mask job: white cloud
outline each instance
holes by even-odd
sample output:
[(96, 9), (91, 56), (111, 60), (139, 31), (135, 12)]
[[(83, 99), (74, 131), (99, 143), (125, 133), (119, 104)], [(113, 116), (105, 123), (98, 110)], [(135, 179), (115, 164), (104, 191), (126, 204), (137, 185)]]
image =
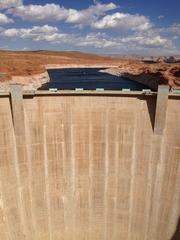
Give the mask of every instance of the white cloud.
[(33, 21), (59, 21), (63, 20), (68, 22), (71, 23), (83, 25), (87, 25), (91, 23), (92, 21), (96, 19), (96, 16), (100, 16), (104, 14), (106, 12), (117, 8), (117, 6), (116, 5), (112, 3), (106, 4), (97, 3), (84, 10), (68, 9), (52, 3), (53, 4), (37, 5), (23, 5), (9, 10), (8, 13), (10, 13), (14, 15), (15, 16), (20, 17), (24, 20)]
[(115, 47), (123, 46), (128, 45), (134, 46), (161, 47), (171, 47), (172, 43), (169, 39), (164, 38), (152, 31), (144, 33), (140, 32), (135, 34), (124, 37), (110, 37), (104, 33), (91, 33), (84, 36), (82, 35), (77, 35), (60, 32), (58, 28), (47, 25), (42, 26), (35, 26), (31, 28), (22, 28), (16, 29), (18, 28), (3, 29), (3, 27), (0, 31), (0, 36), (5, 37), (10, 37), (8, 38), (15, 37), (22, 38), (24, 39), (29, 38), (35, 41), (42, 41), (44, 40), (53, 43), (60, 43), (63, 39), (66, 43), (71, 42), (79, 46), (93, 46), (98, 48)]
[(102, 4), (97, 2), (96, 4), (91, 6), (88, 8), (84, 10), (78, 11), (74, 9), (70, 9), (69, 12), (68, 16), (66, 20), (66, 22), (73, 23), (79, 25), (79, 26), (92, 25), (92, 24), (97, 18), (98, 17), (103, 15), (108, 11), (112, 10), (117, 9), (117, 6), (113, 3), (106, 4)]
[(152, 48), (150, 47), (155, 48), (159, 47), (166, 48), (171, 48), (172, 46), (172, 41), (168, 39), (164, 38), (152, 31), (144, 33), (136, 33), (127, 37), (121, 39), (121, 42), (127, 44), (128, 44), (134, 47), (139, 46), (147, 47)]
[(5, 37), (12, 38), (13, 37), (17, 37), (18, 35), (18, 30), (16, 28), (12, 28), (10, 29), (4, 30), (0, 32), (0, 36)]
[(177, 37), (176, 35), (172, 37), (173, 40), (177, 40), (178, 39), (178, 35)]
[(92, 47), (105, 49), (108, 48), (118, 48), (123, 45), (121, 43), (118, 39), (108, 37), (106, 34), (100, 33), (91, 33), (85, 36), (79, 37), (78, 41), (76, 43), (77, 46), (86, 47)]
[(35, 36), (33, 38), (34, 41), (44, 41), (55, 44), (58, 43), (64, 43), (68, 44), (69, 43), (73, 43), (72, 38), (71, 40), (71, 35), (69, 34), (57, 32), (58, 33), (48, 34), (38, 34)]
[(24, 29), (26, 28), (13, 28), (5, 29), (1, 28), (0, 31), (0, 37), (9, 38), (32, 39), (30, 40), (37, 41), (45, 41), (52, 44), (59, 44), (64, 43), (68, 44), (68, 43), (75, 46), (92, 46), (96, 48), (118, 47), (121, 43), (119, 42), (114, 38), (115, 39), (110, 39), (106, 34), (100, 33), (91, 33), (87, 35), (83, 36), (84, 35), (77, 35), (60, 32), (56, 27), (54, 27), (47, 25), (43, 25), (45, 26), (33, 26), (35, 27)]
[(95, 1), (94, 0), (94, 4), (85, 9), (81, 10), (71, 9), (67, 9), (62, 6), (53, 3), (49, 4), (41, 5), (21, 5), (10, 9), (6, 12), (20, 18), (24, 20), (32, 21), (36, 22), (63, 21), (70, 23), (81, 28), (85, 26), (89, 26), (95, 29), (106, 29), (122, 31), (145, 31), (151, 28), (152, 24), (149, 19), (149, 18), (143, 15), (136, 14), (132, 14), (117, 12), (110, 15), (106, 15), (106, 13), (112, 10), (115, 10), (120, 7), (112, 3), (105, 4)]
[(160, 15), (159, 14), (158, 19), (163, 19), (165, 16), (164, 15)]
[(156, 32), (152, 30), (145, 32), (137, 32), (133, 34), (129, 35), (125, 37), (111, 37), (104, 33), (90, 33), (86, 35), (78, 35), (61, 32), (58, 28), (47, 25), (42, 26), (35, 26), (31, 28), (14, 28), (6, 29), (0, 28), (0, 37), (12, 39), (30, 39), (33, 41), (41, 41), (46, 42), (49, 44), (62, 44), (74, 46), (74, 48), (79, 47), (85, 48), (89, 47), (94, 49), (98, 49), (111, 52), (127, 53), (144, 54), (160, 54), (158, 55), (169, 53), (173, 54), (177, 53), (177, 49), (173, 46), (173, 42), (170, 40), (161, 36)]
[(22, 0), (0, 0), (0, 9), (7, 9), (12, 7), (16, 7), (22, 5), (23, 4)]
[(15, 28), (5, 29), (1, 28), (0, 31), (0, 37), (4, 38), (15, 39), (30, 39), (33, 41), (43, 41), (54, 44), (58, 43), (73, 44), (76, 38), (76, 37), (70, 34), (65, 33), (61, 33), (58, 29), (58, 28), (47, 25), (43, 25), (45, 26), (35, 26), (31, 28)]
[(96, 29), (108, 29), (126, 31), (130, 30), (135, 31), (143, 31), (148, 29), (152, 27), (150, 20), (146, 17), (142, 15), (136, 14), (132, 14), (116, 12), (116, 13), (110, 15), (106, 15), (106, 12), (120, 8), (112, 2), (111, 3), (105, 4), (95, 1), (94, 5), (92, 5), (85, 9), (81, 10), (71, 9), (67, 9), (59, 5), (53, 3), (49, 4), (41, 5), (21, 5), (14, 8), (8, 10), (8, 13), (15, 15), (13, 16), (19, 17), (25, 20), (37, 22), (62, 21), (73, 24), (80, 27), (89, 26)]
[(105, 51), (111, 53), (132, 54), (155, 55), (177, 54), (178, 52), (177, 48), (174, 46), (172, 41), (166, 38), (162, 37), (157, 33), (152, 30), (145, 32), (137, 32), (133, 34), (129, 35), (125, 37), (111, 37), (106, 34), (102, 33), (91, 33), (85, 36), (79, 37), (78, 41), (76, 41), (76, 46), (85, 47), (97, 48), (104, 52)]
[(5, 14), (1, 13), (0, 14), (0, 24), (5, 24), (14, 22), (13, 21), (13, 20), (7, 17)]
[(135, 15), (129, 14), (119, 13), (115, 13), (111, 15), (108, 15), (97, 21), (93, 23), (93, 27), (97, 29), (111, 29), (123, 31), (133, 30), (134, 31), (143, 31), (151, 28), (152, 26), (149, 19), (146, 17), (142, 15), (136, 14)]
[(89, 46), (93, 47), (100, 48), (119, 49), (118, 50), (124, 49), (133, 50), (131, 49), (148, 48), (161, 48), (165, 49), (171, 48), (173, 47), (172, 42), (172, 41), (165, 38), (163, 38), (159, 35), (156, 35), (152, 33), (151, 34), (145, 33), (147, 34), (138, 33), (125, 37), (110, 37), (105, 34), (99, 33), (92, 33), (90, 34), (89, 34), (84, 37), (79, 38), (78, 42), (77, 43), (78, 46)]
[(176, 23), (168, 27), (161, 28), (160, 27), (159, 32), (164, 33), (173, 33), (177, 35), (180, 35), (180, 23)]
[(53, 4), (47, 4), (43, 6), (39, 5), (26, 5), (28, 6), (23, 5), (9, 10), (8, 13), (11, 13), (15, 16), (21, 17), (23, 20), (36, 21), (57, 21), (66, 19), (68, 16), (68, 10), (58, 5), (51, 3)]
[(55, 33), (59, 31), (58, 30), (56, 27), (48, 26), (50, 25), (45, 25), (43, 26), (35, 26), (31, 28), (19, 28), (1, 29), (0, 32), (0, 36), (10, 38), (22, 38), (24, 39), (29, 38), (33, 40), (35, 40), (41, 36), (44, 36), (48, 35), (50, 36)]

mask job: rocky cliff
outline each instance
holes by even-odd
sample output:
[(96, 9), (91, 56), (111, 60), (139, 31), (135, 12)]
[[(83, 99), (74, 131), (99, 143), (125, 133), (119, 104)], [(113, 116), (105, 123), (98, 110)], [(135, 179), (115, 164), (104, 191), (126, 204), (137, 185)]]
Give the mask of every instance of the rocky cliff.
[(119, 65), (119, 67), (111, 68), (104, 70), (104, 71), (113, 75), (116, 75), (126, 77), (132, 80), (142, 83), (153, 90), (157, 90), (159, 84), (169, 84), (170, 88), (180, 89), (180, 65), (179, 63), (175, 64), (162, 63), (150, 64), (146, 64), (142, 62), (138, 61), (127, 61)]

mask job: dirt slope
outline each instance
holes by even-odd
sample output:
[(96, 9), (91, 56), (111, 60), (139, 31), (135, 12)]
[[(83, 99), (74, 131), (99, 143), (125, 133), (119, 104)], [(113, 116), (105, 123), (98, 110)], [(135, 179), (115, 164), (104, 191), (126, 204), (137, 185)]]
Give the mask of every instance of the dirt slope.
[(117, 64), (119, 60), (108, 57), (103, 57), (96, 55), (77, 52), (57, 52), (47, 51), (25, 52), (16, 52), (4, 51), (0, 51), (0, 82), (10, 80), (14, 76), (27, 76), (42, 73), (46, 70), (44, 65), (51, 64), (78, 64), (102, 64), (102, 65), (106, 64), (110, 65)]

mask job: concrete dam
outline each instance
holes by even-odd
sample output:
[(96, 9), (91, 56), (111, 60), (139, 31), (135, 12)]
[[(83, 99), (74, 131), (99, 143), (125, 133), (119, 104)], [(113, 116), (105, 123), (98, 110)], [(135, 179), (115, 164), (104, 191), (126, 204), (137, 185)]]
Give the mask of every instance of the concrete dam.
[(180, 94), (168, 93), (167, 87), (160, 87), (158, 93), (111, 91), (65, 91), (51, 92), (47, 91), (23, 92), (19, 86), (11, 86), (11, 92), (0, 93), (0, 239), (5, 240), (169, 240), (174, 239), (180, 211)]

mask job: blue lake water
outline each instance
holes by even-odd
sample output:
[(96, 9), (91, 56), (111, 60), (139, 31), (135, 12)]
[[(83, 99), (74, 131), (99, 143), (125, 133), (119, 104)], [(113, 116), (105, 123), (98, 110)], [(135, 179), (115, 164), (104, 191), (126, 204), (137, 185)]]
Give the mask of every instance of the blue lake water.
[(136, 91), (140, 91), (143, 89), (148, 88), (144, 85), (136, 82), (123, 77), (120, 77), (112, 75), (107, 73), (103, 73), (99, 72), (100, 70), (105, 68), (69, 68), (67, 69), (54, 69), (48, 70), (50, 80), (48, 83), (41, 85), (43, 86), (39, 89), (42, 90), (47, 90), (50, 88), (56, 88), (59, 90), (73, 90), (77, 88), (82, 88), (85, 90), (94, 90), (97, 88), (102, 88), (105, 90), (122, 90), (123, 88), (130, 89)]

